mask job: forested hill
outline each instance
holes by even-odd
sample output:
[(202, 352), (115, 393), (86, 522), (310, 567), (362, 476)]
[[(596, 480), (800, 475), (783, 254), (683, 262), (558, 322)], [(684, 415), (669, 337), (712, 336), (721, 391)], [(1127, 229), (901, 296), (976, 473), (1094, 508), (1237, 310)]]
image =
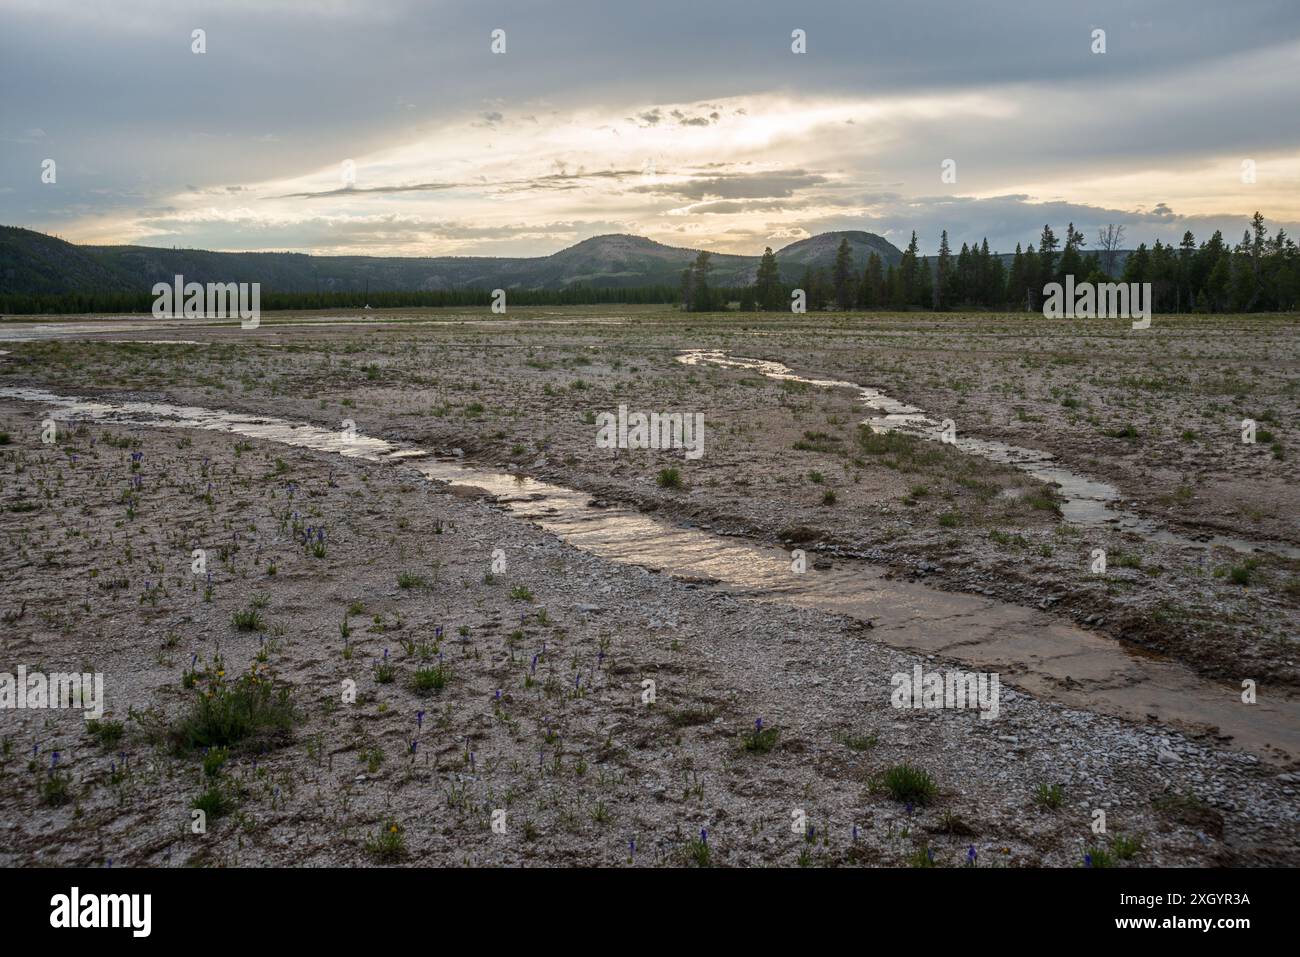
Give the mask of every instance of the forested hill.
[[(219, 252), (139, 246), (82, 246), (19, 227), (0, 227), (0, 294), (33, 294), (147, 292), (156, 281), (171, 282), (177, 273), (194, 282), (260, 282), (264, 291), (281, 293), (416, 292), (494, 289), (558, 290), (579, 286), (614, 289), (680, 285), (682, 271), (696, 259), (699, 251), (669, 246), (634, 235), (616, 234), (593, 237), (545, 257), (405, 257), (317, 256), (284, 252)], [(841, 239), (846, 239), (861, 263), (874, 250), (887, 265), (899, 263), (902, 252), (880, 236), (859, 230), (819, 235), (787, 245), (777, 252), (782, 278), (794, 283), (809, 268), (832, 268)], [(718, 286), (739, 287), (753, 283), (760, 257), (713, 253), (711, 279)]]

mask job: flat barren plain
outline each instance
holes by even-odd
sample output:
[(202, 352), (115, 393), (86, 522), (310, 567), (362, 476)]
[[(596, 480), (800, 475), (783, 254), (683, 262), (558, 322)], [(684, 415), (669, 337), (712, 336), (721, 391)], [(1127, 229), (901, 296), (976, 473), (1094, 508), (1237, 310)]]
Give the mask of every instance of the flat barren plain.
[[(504, 864), (934, 866), (1300, 864), (1300, 434), (1300, 321), (1293, 315), (1158, 316), (1146, 331), (1110, 320), (1051, 322), (1035, 315), (700, 315), (643, 307), (270, 314), (258, 326), (130, 318), (0, 322), (0, 671), (102, 673), (104, 714), (89, 723), (80, 709), (0, 709), (0, 865)], [(703, 417), (699, 448), (606, 448), (597, 431), (620, 412)], [(898, 706), (900, 681), (956, 671), (998, 676), (991, 710)]]

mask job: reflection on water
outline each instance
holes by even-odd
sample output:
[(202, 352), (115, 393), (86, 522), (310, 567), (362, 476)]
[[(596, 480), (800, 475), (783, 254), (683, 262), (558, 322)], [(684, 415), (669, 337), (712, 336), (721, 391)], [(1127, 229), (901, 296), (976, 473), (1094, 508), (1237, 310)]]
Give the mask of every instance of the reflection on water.
[[(1266, 551), (1300, 559), (1300, 549), (1280, 543), (1252, 541), (1235, 537), (1210, 534), (1194, 539), (1174, 532), (1153, 521), (1116, 507), (1121, 495), (1115, 486), (1073, 472), (1058, 463), (1052, 454), (995, 441), (964, 436), (959, 433), (954, 444), (957, 450), (1021, 469), (1041, 481), (1057, 486), (1062, 497), (1061, 512), (1065, 521), (1082, 526), (1100, 526), (1134, 533), (1154, 542), (1204, 549), (1219, 546), (1242, 552)], [(756, 371), (770, 378), (821, 387), (837, 387), (857, 389), (861, 401), (870, 411), (882, 413), (865, 419), (863, 423), (878, 433), (896, 431), (939, 442), (941, 423), (919, 409), (898, 401), (877, 389), (845, 381), (802, 378), (780, 362), (730, 356), (718, 351), (690, 350), (677, 356), (677, 361), (690, 365), (705, 364)]]
[[(215, 319), (165, 319), (147, 318), (107, 319), (92, 318), (61, 322), (18, 322), (0, 323), (0, 342), (20, 342), (54, 340), (84, 340), (122, 333), (148, 333), (176, 330), (246, 333), (237, 322)], [(534, 317), (496, 317), (489, 319), (452, 315), (434, 318), (404, 318), (400, 316), (358, 316), (316, 317), (264, 319), (258, 328), (264, 334), (251, 339), (265, 345), (265, 333), (275, 334), (277, 329), (292, 329), (316, 327), (383, 326), (398, 328), (425, 326), (490, 326), (547, 325), (571, 326), (588, 325), (624, 325), (630, 320), (614, 317), (558, 318), (545, 315)], [(105, 341), (159, 344), (205, 344), (194, 340), (152, 339), (111, 339)], [(215, 338), (210, 342), (230, 342), (225, 336)]]
[[(712, 583), (713, 589), (746, 599), (775, 602), (872, 621), (872, 637), (891, 646), (952, 658), (972, 668), (1000, 673), (1005, 682), (1074, 707), (1120, 715), (1144, 723), (1151, 714), (1166, 722), (1220, 730), (1236, 746), (1267, 757), (1300, 758), (1300, 702), (1272, 698), (1248, 708), (1241, 706), (1238, 689), (1205, 681), (1177, 663), (1131, 652), (1114, 640), (1087, 631), (1042, 612), (971, 595), (944, 592), (918, 584), (886, 580), (880, 569), (863, 562), (838, 560), (831, 569), (794, 573), (787, 551), (680, 526), (624, 507), (594, 508), (587, 493), (515, 475), (434, 459), (422, 450), (372, 437), (255, 415), (143, 402), (108, 402), (61, 396), (34, 389), (0, 387), (0, 397), (53, 406), (57, 418), (221, 431), (415, 469), (432, 480), (484, 489), (518, 518), (532, 522), (576, 547), (606, 559)], [(890, 675), (863, 675), (870, 694), (878, 689), (881, 702), (889, 700)]]

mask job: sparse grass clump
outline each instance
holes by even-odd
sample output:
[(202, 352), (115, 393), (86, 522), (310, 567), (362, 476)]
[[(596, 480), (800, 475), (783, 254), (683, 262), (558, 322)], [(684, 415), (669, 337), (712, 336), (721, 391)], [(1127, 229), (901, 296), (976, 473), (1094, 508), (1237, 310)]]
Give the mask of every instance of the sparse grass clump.
[(396, 666), (388, 660), (387, 654), (383, 659), (375, 664), (374, 669), (374, 678), (377, 683), (382, 684), (387, 684), (391, 683), (395, 680), (397, 672)]
[(201, 810), (207, 818), (216, 819), (228, 814), (234, 807), (234, 801), (220, 785), (214, 783), (207, 790), (192, 801), (190, 806), (192, 810)]
[(378, 746), (361, 752), (359, 756), (361, 763), (365, 764), (367, 771), (370, 775), (374, 775), (380, 770), (385, 758), (384, 752)]
[(235, 612), (232, 617), (232, 625), (238, 632), (265, 631), (265, 624), (257, 608), (252, 607)]
[(948, 810), (942, 813), (936, 826), (930, 829), (932, 832), (958, 836), (974, 837), (977, 831), (954, 811)]
[(1060, 505), (1058, 500), (1049, 489), (1034, 492), (1023, 497), (1022, 501), (1035, 510), (1045, 511), (1055, 514), (1060, 514)]
[(932, 850), (928, 846), (919, 848), (908, 857), (908, 866), (915, 868), (934, 868), (936, 865), (933, 856)]
[(86, 724), (86, 731), (94, 741), (102, 747), (108, 749), (116, 746), (122, 738), (125, 732), (125, 726), (123, 722), (117, 721), (89, 720)]
[(366, 850), (377, 863), (390, 863), (398, 861), (404, 858), (407, 852), (404, 836), (400, 827), (396, 822), (388, 821), (383, 827), (378, 835), (367, 840), (365, 846)]
[(212, 748), (204, 755), (202, 764), (205, 777), (209, 779), (216, 779), (229, 757), (229, 749), (223, 748)]
[(1057, 810), (1062, 804), (1064, 796), (1063, 788), (1058, 784), (1049, 785), (1045, 783), (1039, 783), (1034, 800), (1036, 805), (1049, 810)]
[(686, 854), (689, 860), (698, 867), (703, 868), (709, 867), (711, 862), (711, 853), (707, 838), (707, 833), (702, 831), (700, 836), (689, 841), (686, 846)]
[(72, 800), (72, 793), (68, 774), (56, 769), (51, 769), (48, 775), (42, 782), (40, 787), (41, 801), (45, 806), (56, 807), (64, 805)]
[(950, 447), (896, 431), (874, 432), (869, 425), (864, 424), (859, 426), (856, 438), (859, 449), (864, 455), (883, 456), (882, 463), (887, 467), (904, 472), (914, 472), (923, 469), (935, 469), (943, 467), (946, 462), (950, 468), (958, 454)]
[(717, 710), (710, 708), (684, 708), (668, 712), (668, 721), (677, 728), (703, 725), (711, 723), (717, 716)]
[(398, 575), (397, 582), (398, 586), (403, 589), (422, 588), (427, 585), (427, 580), (423, 577), (410, 572), (403, 572)]
[(839, 437), (824, 432), (814, 431), (804, 431), (804, 438), (795, 442), (792, 447), (794, 450), (816, 452), (826, 454), (843, 454), (842, 441)]
[(656, 479), (656, 483), (659, 487), (669, 489), (680, 489), (684, 486), (681, 474), (679, 470), (675, 468), (666, 468), (659, 471)]
[(277, 684), (269, 677), (250, 672), (229, 683), (218, 676), (210, 677), (206, 688), (198, 681), (196, 696), (189, 709), (175, 722), (170, 732), (172, 742), (178, 751), (191, 751), (203, 748), (228, 748), (255, 736), (268, 735), (286, 735), (291, 731), (297, 715), (288, 686)]
[(450, 668), (446, 665), (441, 663), (434, 666), (417, 669), (413, 677), (412, 686), (417, 693), (439, 692), (445, 688), (450, 679)]
[(933, 800), (937, 792), (936, 786), (930, 774), (925, 770), (906, 763), (892, 766), (885, 771), (881, 779), (884, 789), (897, 801), (920, 805), (924, 805)]
[(1245, 587), (1251, 583), (1253, 573), (1259, 566), (1259, 559), (1248, 559), (1244, 564), (1229, 567), (1227, 571), (1227, 577), (1232, 584)]
[(1010, 533), (997, 529), (990, 531), (988, 536), (989, 540), (997, 544), (1017, 548), (1027, 548), (1030, 542), (1022, 535), (1018, 533)]
[(1084, 862), (1084, 866), (1094, 868), (1109, 868), (1113, 866), (1113, 861), (1109, 853), (1103, 849), (1098, 847), (1090, 847), (1085, 854)]
[(1125, 835), (1115, 834), (1111, 842), (1111, 850), (1119, 860), (1130, 860), (1137, 856), (1143, 849), (1142, 838)]
[(874, 734), (865, 734), (849, 733), (844, 736), (842, 740), (843, 745), (853, 751), (864, 751), (875, 747), (878, 742), (878, 737)]
[(779, 729), (774, 727), (764, 727), (761, 718), (755, 721), (755, 728), (742, 735), (742, 747), (746, 752), (763, 753), (770, 752), (776, 745), (779, 734)]

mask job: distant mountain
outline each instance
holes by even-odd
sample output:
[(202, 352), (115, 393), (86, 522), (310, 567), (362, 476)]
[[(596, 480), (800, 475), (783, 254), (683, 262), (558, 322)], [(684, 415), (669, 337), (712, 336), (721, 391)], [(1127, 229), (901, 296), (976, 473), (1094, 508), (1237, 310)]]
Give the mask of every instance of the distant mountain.
[[(639, 236), (616, 234), (594, 237), (544, 257), (404, 257), (314, 256), (297, 253), (238, 253), (136, 246), (79, 246), (31, 230), (0, 226), (0, 293), (52, 293), (106, 291), (148, 291), (156, 281), (171, 282), (177, 273), (195, 282), (260, 282), (267, 292), (421, 291), (506, 288), (561, 289), (576, 285), (611, 288), (676, 284), (699, 251), (669, 246)], [(886, 240), (870, 232), (852, 231), (828, 233), (797, 241), (776, 252), (783, 279), (796, 283), (806, 267), (832, 269), (840, 239), (847, 238), (854, 253), (854, 271), (862, 270), (871, 251), (879, 252), (885, 265), (898, 262), (902, 253)], [(718, 287), (752, 284), (760, 257), (713, 253), (711, 282)]]
[(855, 272), (861, 272), (873, 251), (882, 258), (882, 268), (899, 264), (903, 253), (888, 241), (875, 234), (862, 231), (842, 231), (821, 234), (787, 245), (777, 252), (778, 261), (783, 275), (792, 280), (799, 278), (804, 268), (833, 268), (841, 239), (847, 239), (852, 253)]
[(55, 294), (59, 293), (101, 291), (124, 292), (139, 288), (139, 284), (101, 262), (90, 247), (79, 247), (48, 235), (20, 228), (0, 226), (0, 292)]

